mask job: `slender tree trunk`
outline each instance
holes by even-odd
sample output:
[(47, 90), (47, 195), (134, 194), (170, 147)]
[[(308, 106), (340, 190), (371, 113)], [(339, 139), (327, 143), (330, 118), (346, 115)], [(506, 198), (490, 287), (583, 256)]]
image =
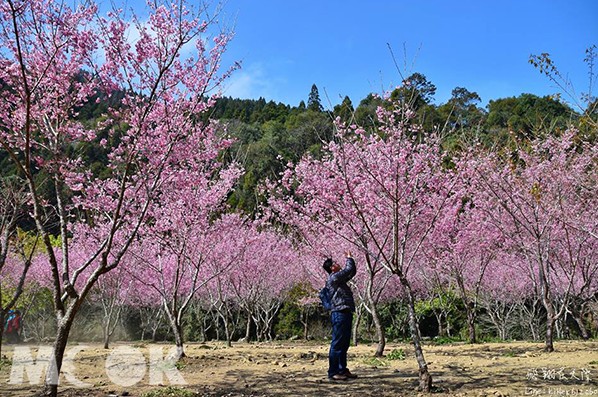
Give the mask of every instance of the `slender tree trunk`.
[(542, 302), (546, 310), (546, 325), (545, 346), (544, 350), (547, 352), (554, 352), (554, 336), (553, 334), (556, 320), (558, 319), (556, 315), (552, 300), (550, 294), (550, 286), (548, 282), (547, 272), (545, 266), (541, 253), (538, 253), (539, 267), (538, 269), (539, 273), (538, 277), (540, 281)]
[(261, 328), (259, 320), (254, 317), (253, 316), (253, 321), (255, 325), (255, 331), (256, 341), (260, 342), (262, 341), (262, 337)]
[(0, 310), (0, 361), (2, 357), (2, 347), (3, 341), (4, 329), (5, 315), (4, 310)]
[(109, 349), (109, 344), (110, 336), (108, 331), (105, 327), (103, 330), (103, 341), (104, 343), (103, 348), (105, 349)]
[(468, 328), (468, 332), (469, 344), (473, 344), (477, 343), (477, 336), (475, 327), (476, 317), (475, 309), (471, 309), (470, 305), (466, 305), (467, 317)]
[(443, 311), (443, 314), (442, 314), (445, 320), (445, 334), (447, 337), (451, 337), (451, 330), (450, 315), (448, 311)]
[(547, 352), (554, 352), (554, 334), (555, 324), (558, 318), (557, 317), (553, 305), (546, 295), (543, 298), (543, 303), (546, 310), (546, 325), (545, 346), (544, 350)]
[(359, 327), (362, 317), (362, 310), (360, 305), (356, 310), (356, 314), (355, 319), (353, 325), (353, 345), (356, 346), (358, 345), (358, 331)]
[(58, 380), (63, 361), (64, 355), (70, 332), (75, 317), (74, 314), (60, 320), (59, 323), (53, 347), (53, 352), (47, 371), (45, 381), (44, 392), (44, 396), (57, 397), (58, 387)]
[(555, 319), (553, 313), (548, 313), (547, 316), (547, 325), (545, 341), (545, 346), (544, 350), (547, 352), (553, 352), (554, 350), (554, 338), (553, 334), (555, 326)]
[(166, 311), (171, 327), (174, 336), (176, 349), (176, 354), (173, 358), (175, 362), (179, 361), (181, 358), (186, 357), (184, 350), (184, 342), (182, 326), (176, 314), (167, 309)]
[(141, 337), (140, 335), (141, 341), (145, 341), (144, 340), (146, 329), (149, 325), (149, 321), (146, 322), (144, 319), (143, 312), (141, 308), (139, 310), (139, 314), (141, 321)]
[(407, 292), (408, 302), (409, 324), (412, 340), (414, 344), (415, 354), (419, 369), (419, 389), (424, 392), (430, 392), (432, 387), (432, 377), (429, 372), (422, 348), (421, 343), (421, 337), (419, 329), (419, 323), (416, 315), (415, 304), (415, 299), (410, 284), (406, 278), (400, 276), (400, 280)]
[(213, 325), (214, 324), (210, 322), (211, 313), (209, 309), (208, 309), (202, 314), (201, 321), (201, 326), (200, 333), (201, 331), (200, 341), (203, 343), (207, 342), (208, 332), (208, 331)]
[(477, 316), (476, 311), (475, 303), (469, 300), (465, 292), (465, 289), (461, 287), (462, 283), (460, 286), (461, 301), (462, 300), (464, 307), (466, 311), (468, 330), (468, 339), (470, 344), (474, 344), (477, 343), (477, 336), (475, 326)]
[(533, 341), (537, 341), (541, 339), (540, 338), (539, 331), (537, 330), (536, 323), (534, 319), (530, 319), (529, 323), (528, 321), (529, 328), (530, 326), (530, 331), (532, 335), (532, 339)]
[(382, 357), (383, 355), (386, 343), (385, 330), (380, 318), (378, 309), (376, 304), (371, 296), (371, 291), (368, 291), (368, 301), (378, 341), (378, 343), (375, 354), (375, 357)]
[(176, 349), (176, 354), (175, 361), (177, 361), (184, 357), (186, 357), (186, 355), (184, 351), (184, 343), (182, 326), (177, 320), (177, 323), (173, 325), (173, 330), (175, 339)]
[[(580, 304), (580, 310), (571, 310), (571, 316), (575, 321), (579, 329), (580, 336), (585, 340), (589, 340), (591, 336), (586, 326), (583, 318), (583, 314), (586, 309), (586, 303)], [(0, 339), (1, 342), (1, 336)]]
[(434, 315), (436, 318), (438, 326), (437, 329), (438, 336), (442, 336), (441, 337), (446, 335), (446, 331), (444, 327), (443, 319), (443, 315), (442, 312), (438, 312), (434, 311)]
[[(586, 340), (590, 339), (590, 335), (581, 315), (575, 315), (571, 316), (573, 317), (577, 324), (579, 328), (581, 337), (585, 340)], [(0, 337), (0, 342), (1, 340), (1, 335)]]
[(222, 318), (223, 318), (226, 343), (227, 347), (232, 347), (232, 342), (231, 337), (230, 326), (228, 316), (227, 314), (224, 314)]
[(309, 333), (308, 324), (306, 320), (303, 324), (303, 338), (306, 342), (307, 341), (309, 337)]
[(108, 311), (105, 311), (103, 323), (103, 328), (104, 349), (108, 349), (111, 337), (115, 331), (121, 316), (123, 305), (118, 305), (115, 310), (114, 303), (112, 303)]
[(4, 336), (4, 311), (3, 313), (0, 309), (0, 360), (2, 360), (2, 344)]
[(110, 330), (112, 321), (112, 313), (110, 312), (107, 314), (105, 313), (103, 324), (103, 333), (104, 349), (109, 349), (109, 345), (111, 333)]
[(309, 308), (307, 307), (303, 307), (302, 309), (301, 318), (301, 322), (303, 326), (303, 338), (306, 342), (308, 340), (309, 334), (308, 322), (309, 318)]
[(245, 332), (245, 341), (248, 342), (250, 341), (251, 335), (251, 327), (252, 319), (251, 312), (248, 311), (247, 314), (247, 320)]
[(561, 318), (556, 321), (555, 322), (555, 327), (553, 333), (554, 336), (555, 334), (557, 339), (563, 339), (567, 338), (568, 332), (568, 330), (565, 323), (562, 318)]

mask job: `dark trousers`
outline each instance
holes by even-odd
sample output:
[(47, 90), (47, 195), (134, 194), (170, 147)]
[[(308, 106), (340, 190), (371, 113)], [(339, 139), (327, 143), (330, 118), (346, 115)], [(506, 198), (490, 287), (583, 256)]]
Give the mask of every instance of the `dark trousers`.
[(352, 319), (353, 315), (351, 311), (348, 310), (343, 312), (335, 311), (331, 313), (332, 331), (332, 338), (329, 353), (329, 362), (328, 377), (331, 377), (338, 373), (342, 372), (347, 369), (347, 352), (349, 348), (352, 328)]

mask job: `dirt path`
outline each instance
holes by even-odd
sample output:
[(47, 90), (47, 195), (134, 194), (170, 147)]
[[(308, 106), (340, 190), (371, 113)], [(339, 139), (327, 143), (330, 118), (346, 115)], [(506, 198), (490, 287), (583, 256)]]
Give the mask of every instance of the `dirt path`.
[[(405, 359), (373, 358), (374, 346), (362, 345), (349, 349), (349, 366), (360, 378), (336, 384), (327, 380), (327, 345), (296, 342), (283, 343), (235, 344), (230, 349), (220, 343), (190, 344), (186, 347), (187, 356), (176, 368), (165, 364), (162, 360), (172, 346), (164, 344), (115, 344), (109, 351), (96, 344), (70, 345), (67, 351), (73, 359), (67, 376), (61, 376), (61, 396), (140, 396), (145, 392), (166, 387), (182, 387), (200, 396), (417, 396), (417, 366), (411, 346), (407, 344), (389, 344), (386, 351), (391, 356), (405, 355)], [(555, 352), (549, 354), (542, 351), (543, 344), (527, 343), (494, 343), (471, 345), (426, 346), (424, 351), (436, 388), (435, 396), (598, 396), (598, 341), (557, 342)], [(21, 366), (16, 367), (5, 359), (0, 366), (0, 397), (19, 397), (35, 395), (40, 385), (31, 385), (30, 378), (41, 380), (38, 366), (26, 360), (44, 354), (46, 348), (32, 345), (4, 346), (3, 352), (9, 359), (16, 355)]]

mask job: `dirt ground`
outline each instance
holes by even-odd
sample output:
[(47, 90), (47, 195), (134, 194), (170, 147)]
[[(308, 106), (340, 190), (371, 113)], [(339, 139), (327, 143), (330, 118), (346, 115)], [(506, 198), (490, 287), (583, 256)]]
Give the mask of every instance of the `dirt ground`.
[[(140, 396), (152, 390), (184, 388), (199, 396), (358, 396), (395, 397), (424, 395), (417, 391), (417, 365), (410, 344), (388, 344), (385, 358), (373, 359), (374, 345), (352, 346), (349, 351), (349, 367), (359, 378), (342, 382), (331, 382), (326, 378), (328, 345), (296, 341), (249, 344), (236, 343), (230, 348), (221, 343), (186, 344), (187, 357), (175, 367), (169, 366), (162, 361), (172, 347), (166, 344), (152, 344), (116, 343), (108, 351), (96, 344), (69, 345), (67, 352), (70, 361), (66, 376), (61, 374), (59, 390), (61, 396)], [(555, 353), (543, 353), (543, 344), (518, 342), (477, 344), (425, 345), (424, 352), (435, 386), (434, 396), (598, 396), (598, 341), (560, 341), (555, 344)], [(41, 380), (37, 359), (47, 347), (30, 345), (8, 345), (3, 347), (3, 359), (0, 363), (0, 397), (19, 397), (35, 395), (40, 389), (40, 384), (31, 384)], [(11, 363), (14, 354), (19, 364)], [(27, 365), (26, 358), (37, 360)]]

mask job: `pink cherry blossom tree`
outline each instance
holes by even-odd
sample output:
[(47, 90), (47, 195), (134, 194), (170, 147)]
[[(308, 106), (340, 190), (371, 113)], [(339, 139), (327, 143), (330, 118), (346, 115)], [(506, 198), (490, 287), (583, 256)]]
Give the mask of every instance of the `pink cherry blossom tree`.
[[(564, 313), (571, 316), (577, 324), (581, 337), (588, 340), (590, 336), (582, 318), (587, 306), (595, 297), (598, 285), (596, 279), (598, 275), (597, 246), (596, 238), (586, 231), (596, 227), (596, 220), (592, 218), (591, 210), (587, 212), (578, 207), (575, 214), (576, 223), (561, 227), (554, 231), (554, 243), (553, 259), (551, 263), (553, 270), (553, 282), (555, 299), (562, 305), (566, 305)], [(562, 323), (567, 319), (563, 314)], [(594, 199), (587, 196), (589, 200)]]
[[(217, 251), (214, 261), (222, 264), (230, 263), (229, 257), (234, 257), (234, 265), (219, 274), (209, 285), (207, 295), (224, 323), (227, 343), (230, 344), (233, 332), (232, 321), (234, 312), (243, 311), (247, 319), (245, 338), (248, 339), (251, 324), (255, 325), (258, 340), (271, 340), (274, 319), (291, 288), (304, 280), (303, 268), (300, 264), (296, 249), (288, 238), (259, 221), (245, 223), (235, 234), (247, 236), (242, 240), (243, 244), (236, 246), (227, 242), (226, 246)], [(237, 235), (236, 240), (241, 240)]]
[[(208, 284), (203, 292), (203, 296), (209, 303), (210, 308), (223, 325), (224, 337), (228, 346), (232, 346), (232, 340), (239, 324), (244, 310), (243, 300), (239, 298), (232, 281), (235, 276), (243, 273), (247, 269), (246, 254), (255, 243), (256, 235), (252, 220), (237, 218), (240, 220), (235, 227), (230, 228), (226, 235), (219, 239), (209, 259), (215, 276)], [(247, 327), (250, 327), (251, 319), (247, 314)]]
[(231, 283), (237, 295), (245, 302), (245, 306), (250, 308), (251, 315), (257, 329), (258, 340), (272, 340), (273, 323), (276, 315), (292, 288), (305, 280), (303, 268), (300, 264), (300, 259), (290, 240), (270, 229), (262, 229), (253, 224), (255, 237), (245, 253), (244, 264), (241, 272), (231, 274)]
[[(472, 173), (467, 167), (469, 155), (465, 155), (457, 161), (458, 177), (461, 181), (460, 186), (464, 187), (460, 194), (464, 198), (461, 206), (453, 208), (457, 213), (444, 212), (439, 227), (435, 229), (433, 236), (424, 247), (433, 266), (429, 267), (428, 278), (432, 280), (434, 289), (444, 291), (446, 286), (450, 286), (448, 295), (455, 291), (461, 300), (467, 316), (468, 335), (470, 343), (476, 343), (477, 339), (475, 326), (477, 318), (479, 298), (488, 268), (498, 266), (497, 260), (503, 247), (503, 238), (500, 232), (500, 225), (494, 225), (495, 218), (489, 215), (491, 204), (483, 200), (472, 187), (470, 182)], [(503, 220), (498, 218), (498, 223)]]
[[(525, 272), (521, 272), (521, 259), (516, 256), (500, 251), (492, 265), (487, 267), (477, 294), (479, 306), (484, 309), (499, 338), (505, 340), (509, 338), (514, 324), (519, 322), (518, 313), (524, 310), (533, 310), (537, 307), (535, 303), (536, 296), (531, 281)], [(528, 322), (518, 323), (520, 327), (528, 327), (533, 334), (535, 330), (534, 326), (529, 321), (534, 321), (535, 315), (525, 317)]]
[[(99, 278), (117, 266), (135, 239), (151, 208), (161, 198), (155, 195), (166, 170), (178, 167), (186, 155), (199, 151), (217, 150), (219, 144), (212, 144), (199, 116), (214, 102), (206, 98), (227, 74), (219, 75), (221, 56), (231, 35), (217, 33), (209, 43), (209, 29), (214, 21), (187, 7), (184, 2), (166, 5), (151, 1), (148, 21), (126, 22), (118, 11), (97, 19), (97, 7), (90, 2), (72, 7), (47, 0), (8, 0), (0, 4), (0, 40), (4, 49), (0, 57), (0, 78), (9, 87), (0, 106), (0, 143), (27, 184), (34, 220), (47, 254), (52, 277), (53, 300), (58, 326), (54, 347), (54, 354), (46, 380), (46, 392), (51, 395), (57, 395), (57, 379), (71, 327), (80, 307)], [(98, 93), (109, 96), (116, 90), (124, 94), (119, 106), (111, 109), (101, 123), (87, 127), (77, 120), (77, 110)], [(77, 149), (80, 142), (98, 142), (109, 152), (108, 176), (101, 179), (88, 170)], [(71, 243), (83, 229), (101, 242), (89, 256), (80, 262), (72, 260)], [(61, 246), (59, 259), (51, 244), (49, 225), (57, 223)], [(42, 184), (36, 176), (41, 170), (48, 175), (46, 183), (52, 186), (52, 197), (45, 197)], [(139, 38), (134, 42), (129, 41), (131, 29), (137, 30)], [(206, 142), (200, 147), (193, 146), (203, 138)]]
[(281, 190), (289, 193), (281, 200), (271, 199), (272, 207), (289, 223), (295, 225), (309, 223), (328, 229), (385, 268), (398, 278), (407, 298), (410, 329), (419, 368), (420, 389), (430, 392), (432, 380), (422, 349), (415, 306), (416, 297), (413, 284), (419, 268), (427, 264), (423, 247), (438, 224), (441, 214), (460, 204), (461, 200), (454, 192), (455, 180), (443, 166), (443, 154), (437, 141), (432, 138), (417, 139), (418, 128), (411, 123), (412, 111), (389, 101), (387, 109), (378, 108), (379, 127), (376, 134), (369, 135), (356, 126), (339, 126), (336, 140), (325, 145), (323, 159), (305, 157), (294, 167), (288, 168), (281, 183)]
[[(129, 276), (134, 279), (137, 293), (156, 297), (165, 312), (175, 339), (176, 351), (175, 361), (185, 356), (184, 347), (183, 318), (196, 294), (208, 284), (211, 280), (238, 263), (247, 242), (241, 232), (244, 220), (236, 215), (229, 215), (213, 222), (209, 218), (214, 212), (206, 210), (203, 216), (198, 216), (199, 208), (186, 206), (182, 201), (193, 199), (188, 195), (177, 196), (173, 194), (169, 196), (178, 200), (180, 205), (162, 209), (164, 218), (156, 224), (157, 229), (150, 229), (142, 234), (143, 242), (131, 250), (135, 264), (129, 267)], [(227, 257), (227, 262), (216, 260), (221, 252), (234, 253)], [(165, 230), (162, 222), (166, 222), (170, 225)], [(202, 194), (215, 194), (203, 190)], [(226, 196), (220, 194), (220, 201)]]
[(527, 272), (533, 286), (546, 312), (545, 351), (554, 351), (553, 338), (555, 323), (566, 313), (581, 275), (595, 274), (593, 268), (584, 258), (593, 258), (598, 242), (596, 234), (598, 219), (595, 213), (597, 192), (596, 169), (597, 151), (595, 145), (580, 143), (574, 145), (575, 131), (569, 131), (560, 137), (553, 137), (534, 143), (529, 150), (521, 150), (516, 160), (504, 162), (495, 154), (480, 156), (475, 170), (479, 195), (485, 195), (488, 202), (493, 202), (495, 226), (499, 226), (509, 250), (524, 259), (523, 271)]
[[(356, 258), (364, 267), (364, 271), (359, 271), (356, 276), (351, 282), (354, 288), (356, 304), (356, 318), (354, 322), (353, 335), (354, 345), (358, 341), (357, 332), (361, 318), (365, 311), (371, 314), (375, 327), (378, 344), (375, 355), (382, 357), (386, 343), (385, 331), (379, 316), (378, 305), (380, 298), (389, 279), (388, 273), (377, 257), (373, 257), (368, 247), (368, 240), (362, 235), (355, 234), (354, 230), (340, 225), (337, 219), (329, 220), (320, 219), (316, 222), (303, 212), (289, 213), (287, 204), (272, 200), (276, 212), (282, 207), (284, 212), (283, 219), (294, 226), (298, 245), (302, 252), (302, 260), (312, 287), (316, 292), (324, 285), (327, 274), (322, 270), (322, 263), (325, 258), (343, 258), (344, 252), (351, 251), (355, 248), (355, 243), (350, 240), (352, 238), (357, 239), (362, 250), (356, 253)], [(351, 216), (347, 211), (342, 215), (338, 216)]]

